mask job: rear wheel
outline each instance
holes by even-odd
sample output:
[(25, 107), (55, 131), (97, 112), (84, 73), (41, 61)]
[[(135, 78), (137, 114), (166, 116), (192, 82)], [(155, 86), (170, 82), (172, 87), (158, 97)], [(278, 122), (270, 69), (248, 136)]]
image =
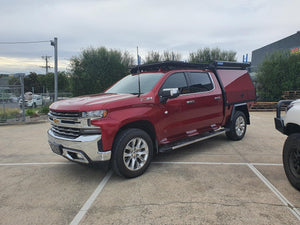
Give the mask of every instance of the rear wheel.
[(289, 181), (296, 189), (300, 190), (300, 133), (296, 133), (289, 135), (286, 141), (285, 142), (283, 150), (283, 159), (284, 169), (287, 177)]
[(244, 113), (240, 111), (236, 111), (230, 124), (229, 129), (230, 129), (226, 134), (229, 139), (237, 141), (237, 140), (241, 140), (244, 136), (245, 135), (247, 126), (245, 114)]
[(139, 129), (132, 128), (123, 131), (118, 135), (115, 141), (113, 149), (113, 154), (112, 165), (115, 172), (119, 175), (129, 178), (137, 177), (143, 174), (149, 166), (153, 156), (153, 144), (151, 139), (149, 135), (144, 131)]

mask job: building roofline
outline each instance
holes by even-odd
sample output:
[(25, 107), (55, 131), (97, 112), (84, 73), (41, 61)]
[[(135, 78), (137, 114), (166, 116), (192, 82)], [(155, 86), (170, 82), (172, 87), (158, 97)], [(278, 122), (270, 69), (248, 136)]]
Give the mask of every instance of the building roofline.
[(252, 52), (263, 49), (264, 48), (266, 48), (270, 46), (285, 40), (286, 39), (288, 39), (295, 36), (299, 36), (299, 42), (300, 40), (300, 31), (297, 31), (296, 33), (289, 36), (281, 39), (277, 41), (273, 42), (269, 44), (254, 50)]

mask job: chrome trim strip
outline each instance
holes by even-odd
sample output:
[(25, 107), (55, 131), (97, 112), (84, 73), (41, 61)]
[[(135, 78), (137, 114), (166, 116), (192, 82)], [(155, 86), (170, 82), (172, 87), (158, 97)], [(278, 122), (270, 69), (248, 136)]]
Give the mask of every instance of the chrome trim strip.
[(90, 124), (90, 120), (94, 119), (92, 118), (73, 117), (65, 117), (53, 116), (52, 114), (48, 113), (48, 121), (49, 121), (51, 125), (68, 127), (75, 128), (97, 128), (99, 127)]
[[(66, 118), (50, 116), (47, 118), (51, 125), (62, 126), (66, 127), (79, 128), (87, 128), (94, 127), (96, 126), (90, 125), (89, 127), (87, 120), (88, 119), (80, 118), (76, 118), (74, 119), (70, 118)], [(53, 121), (56, 120), (57, 122)], [(65, 121), (67, 122), (64, 122)]]
[(56, 117), (64, 117), (73, 118), (77, 118), (81, 117), (81, 112), (63, 112), (49, 111), (48, 115), (50, 115)]
[(49, 131), (48, 129), (48, 134), (49, 134), (56, 139), (63, 140), (63, 141), (76, 142), (90, 142), (95, 140), (98, 139), (97, 141), (101, 139), (101, 134), (93, 135), (82, 135), (74, 139), (73, 139), (62, 137), (55, 135), (55, 133), (50, 129)]

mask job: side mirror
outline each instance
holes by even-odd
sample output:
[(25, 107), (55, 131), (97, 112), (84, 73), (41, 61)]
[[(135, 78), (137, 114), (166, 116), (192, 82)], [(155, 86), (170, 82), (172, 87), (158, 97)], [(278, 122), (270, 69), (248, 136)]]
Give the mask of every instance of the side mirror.
[(166, 103), (168, 99), (172, 99), (177, 97), (181, 94), (180, 93), (178, 88), (165, 88), (167, 89), (163, 89), (160, 96), (160, 100), (162, 103)]

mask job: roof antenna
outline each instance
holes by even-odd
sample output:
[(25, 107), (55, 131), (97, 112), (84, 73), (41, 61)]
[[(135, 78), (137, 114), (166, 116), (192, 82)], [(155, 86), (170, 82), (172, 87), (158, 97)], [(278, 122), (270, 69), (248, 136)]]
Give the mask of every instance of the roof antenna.
[(138, 82), (138, 97), (140, 97), (141, 93), (140, 78), (140, 67), (141, 59), (138, 52), (138, 45), (137, 48), (137, 60), (138, 66), (137, 70)]

